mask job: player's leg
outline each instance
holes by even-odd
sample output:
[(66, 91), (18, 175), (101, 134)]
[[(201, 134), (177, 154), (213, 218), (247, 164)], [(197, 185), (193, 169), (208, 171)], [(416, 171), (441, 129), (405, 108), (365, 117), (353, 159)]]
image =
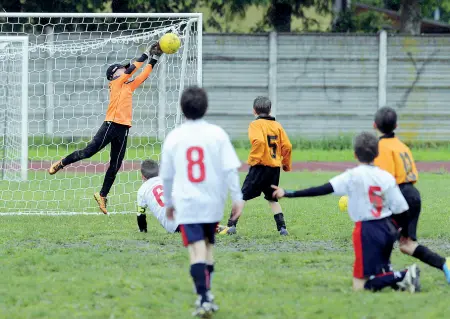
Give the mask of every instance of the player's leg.
[[(355, 255), (353, 289), (358, 290), (363, 289), (373, 291), (378, 291), (386, 287), (398, 289), (398, 284), (404, 280), (408, 270), (398, 271), (392, 271), (390, 265), (390, 255), (392, 251), (395, 240), (395, 229), (386, 218), (382, 220), (362, 222), (356, 223), (353, 233), (353, 242)], [(404, 288), (411, 291), (415, 289), (414, 283), (418, 285), (418, 271), (413, 268), (415, 278), (410, 278), (411, 280), (404, 284)]]
[(102, 187), (99, 193), (94, 194), (94, 197), (98, 204), (101, 211), (105, 214), (107, 214), (107, 196), (114, 182), (118, 172), (121, 166), (127, 149), (128, 127), (123, 125), (113, 123), (114, 125), (115, 136), (113, 138), (111, 142), (110, 160), (108, 169), (106, 171)]
[[(262, 191), (260, 186), (262, 181), (264, 170), (263, 172), (264, 166), (259, 165), (251, 166), (247, 175), (244, 181), (242, 188), (243, 199), (245, 202), (254, 198), (260, 196)], [(237, 225), (238, 219), (232, 221), (232, 212), (227, 224), (228, 229), (227, 230), (227, 234), (235, 234)]]
[(207, 270), (207, 249), (203, 224), (185, 224), (179, 226), (181, 232), (184, 245), (188, 247), (190, 262), (190, 273), (196, 288), (196, 292), (199, 298), (196, 304), (197, 309), (194, 313), (195, 316), (206, 317), (212, 313), (212, 306), (208, 299), (207, 287), (209, 282), (207, 278), (209, 274)]
[(442, 270), (444, 273), (448, 282), (450, 283), (450, 261), (447, 262), (446, 258), (434, 252), (424, 245), (420, 245), (417, 241), (417, 228), (421, 210), (421, 200), (419, 191), (412, 185), (406, 185), (401, 188), (403, 194), (409, 205), (408, 216), (408, 225), (402, 229), (401, 235), (402, 236), (399, 241), (399, 249), (405, 254), (412, 256), (433, 267)]
[(264, 194), (264, 198), (268, 201), (270, 207), (273, 214), (277, 229), (280, 234), (284, 236), (288, 235), (288, 233), (281, 206), (278, 202), (278, 200), (272, 197), (273, 191), (272, 185), (278, 186), (280, 177), (280, 167), (274, 168), (270, 167), (266, 167), (265, 178), (263, 185), (263, 189), (262, 190)]
[(212, 279), (214, 271), (214, 261), (213, 250), (215, 242), (215, 234), (219, 223), (213, 223), (211, 224), (204, 224), (204, 229), (206, 240), (206, 265), (208, 276), (207, 290), (208, 300), (211, 303), (213, 312), (220, 310), (218, 306), (215, 302), (215, 298), (211, 291), (212, 289)]
[(92, 157), (94, 155), (110, 143), (114, 133), (111, 128), (111, 122), (104, 122), (93, 138), (86, 147), (80, 150), (75, 151), (64, 158), (52, 164), (48, 171), (52, 175), (56, 173), (60, 170), (66, 166), (81, 160)]

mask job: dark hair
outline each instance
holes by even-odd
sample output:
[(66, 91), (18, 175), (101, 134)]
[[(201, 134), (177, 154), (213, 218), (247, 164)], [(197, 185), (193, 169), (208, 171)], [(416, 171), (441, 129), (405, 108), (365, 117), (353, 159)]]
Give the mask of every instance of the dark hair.
[(205, 114), (208, 107), (208, 99), (206, 91), (204, 89), (194, 86), (185, 89), (182, 94), (180, 103), (183, 114), (188, 119), (194, 120), (202, 118)]
[(141, 172), (144, 177), (144, 178), (149, 179), (158, 176), (159, 172), (159, 167), (157, 162), (153, 160), (144, 160), (141, 165)]
[(270, 114), (271, 110), (271, 102), (269, 98), (261, 96), (259, 96), (254, 100), (253, 105), (253, 109), (254, 109), (256, 114)]
[(368, 132), (363, 132), (355, 137), (354, 144), (354, 151), (358, 160), (362, 163), (372, 163), (379, 153), (378, 148), (379, 139), (373, 134)]
[(386, 134), (392, 133), (396, 128), (397, 122), (397, 116), (396, 112), (393, 108), (389, 107), (382, 107), (376, 112), (375, 117), (375, 123), (377, 127), (378, 130), (383, 133)]

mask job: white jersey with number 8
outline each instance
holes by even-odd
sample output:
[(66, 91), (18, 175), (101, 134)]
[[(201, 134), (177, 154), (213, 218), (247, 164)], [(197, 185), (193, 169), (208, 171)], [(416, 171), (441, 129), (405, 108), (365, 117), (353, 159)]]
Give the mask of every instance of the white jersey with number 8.
[(173, 201), (175, 212), (175, 219), (178, 224), (209, 223), (218, 222), (223, 218), (224, 208), (228, 192), (228, 186), (226, 180), (227, 173), (240, 167), (241, 164), (226, 132), (218, 126), (209, 123), (202, 119), (200, 120), (189, 120), (169, 133), (163, 145), (160, 177), (164, 180), (173, 180), (173, 193), (177, 194)]
[(409, 209), (408, 205), (401, 192), (394, 178), (391, 174), (372, 165), (360, 165), (357, 167), (346, 171), (330, 180), (334, 190), (334, 194), (341, 196), (345, 195), (349, 195), (348, 206), (348, 212), (351, 218), (354, 222), (386, 218), (393, 214), (403, 213)]

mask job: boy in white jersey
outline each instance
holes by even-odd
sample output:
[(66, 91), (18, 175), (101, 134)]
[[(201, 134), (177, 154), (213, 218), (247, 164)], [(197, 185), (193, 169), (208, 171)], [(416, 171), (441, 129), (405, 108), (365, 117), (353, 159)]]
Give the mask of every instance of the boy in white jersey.
[[(238, 172), (241, 164), (226, 132), (220, 127), (207, 123), (203, 118), (208, 106), (207, 94), (202, 88), (190, 87), (183, 92), (180, 103), (186, 122), (169, 133), (163, 145), (160, 175), (163, 181), (167, 217), (176, 221), (179, 225), (184, 244), (188, 247), (190, 258), (190, 272), (194, 282), (198, 296), (196, 304), (196, 310), (192, 315), (204, 318), (210, 318), (212, 312), (218, 309), (214, 302), (214, 298), (210, 292), (211, 282), (211, 276), (214, 270), (213, 263), (213, 247), (215, 240), (215, 234), (218, 223), (223, 217), (225, 203), (229, 189), (231, 194), (233, 218), (237, 219), (242, 212), (243, 204)], [(172, 200), (172, 189), (176, 196)]]
[[(179, 232), (178, 224), (172, 220), (168, 220), (164, 205), (164, 195), (161, 178), (158, 176), (159, 172), (159, 167), (157, 162), (152, 160), (144, 160), (141, 165), (141, 172), (144, 182), (138, 190), (137, 199), (137, 221), (140, 232), (147, 232), (147, 226), (146, 213), (148, 209), (155, 217), (161, 225), (167, 232), (172, 233)], [(217, 233), (227, 227), (219, 225)]]
[(144, 182), (138, 190), (137, 201), (138, 214), (137, 221), (140, 232), (147, 232), (146, 210), (149, 209), (157, 219), (162, 226), (170, 233), (179, 232), (178, 224), (175, 221), (167, 219), (164, 204), (164, 195), (162, 185), (162, 181), (158, 175), (159, 171), (158, 163), (152, 160), (145, 160), (141, 165), (141, 172)]
[(340, 196), (349, 195), (348, 210), (350, 217), (355, 223), (353, 234), (353, 241), (355, 256), (353, 279), (353, 289), (358, 290), (367, 290), (378, 291), (386, 287), (405, 290), (412, 292), (419, 291), (419, 269), (415, 264), (400, 272), (393, 272), (390, 263), (390, 256), (397, 236), (397, 232), (391, 220), (391, 215), (396, 213), (396, 220), (406, 217), (404, 213), (409, 207), (392, 175), (373, 165), (373, 161), (378, 155), (378, 139), (373, 134), (364, 132), (356, 137), (354, 145), (355, 156), (361, 164), (357, 167), (349, 170), (335, 177), (328, 183), (321, 186), (298, 191), (286, 191), (275, 186), (273, 196), (277, 198), (288, 197), (307, 197), (327, 195), (333, 193)]

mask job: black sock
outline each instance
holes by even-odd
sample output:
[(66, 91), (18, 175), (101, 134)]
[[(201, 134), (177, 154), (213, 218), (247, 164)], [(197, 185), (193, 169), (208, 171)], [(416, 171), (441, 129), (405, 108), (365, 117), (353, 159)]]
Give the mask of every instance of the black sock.
[(443, 267), (446, 262), (445, 258), (432, 251), (428, 248), (422, 245), (419, 245), (414, 251), (412, 256), (431, 266), (441, 270), (443, 270)]
[(207, 302), (207, 298), (206, 294), (207, 290), (207, 278), (209, 273), (207, 272), (206, 265), (205, 263), (195, 263), (197, 264), (192, 264), (190, 268), (190, 272), (194, 282), (196, 288), (197, 294), (201, 296), (202, 299), (200, 303)]
[(396, 283), (402, 281), (405, 276), (407, 272), (407, 270), (402, 270), (404, 271), (396, 272), (390, 272), (376, 276), (372, 278), (371, 278), (365, 283), (364, 288), (367, 290), (375, 291), (379, 291), (384, 288), (387, 287), (391, 287), (394, 289), (398, 289)]
[(283, 228), (286, 228), (286, 225), (284, 220), (284, 216), (282, 212), (279, 213), (274, 215), (274, 218), (277, 226), (277, 230), (280, 231), (282, 227)]
[(209, 275), (207, 279), (208, 279), (207, 286), (207, 290), (210, 290), (212, 286), (212, 275), (214, 271), (214, 264), (210, 265), (211, 264), (207, 264), (206, 267), (207, 271)]
[(238, 219), (234, 220), (230, 219), (232, 218), (232, 214), (231, 214), (227, 224), (227, 227), (234, 227), (232, 226), (236, 227), (237, 225)]

